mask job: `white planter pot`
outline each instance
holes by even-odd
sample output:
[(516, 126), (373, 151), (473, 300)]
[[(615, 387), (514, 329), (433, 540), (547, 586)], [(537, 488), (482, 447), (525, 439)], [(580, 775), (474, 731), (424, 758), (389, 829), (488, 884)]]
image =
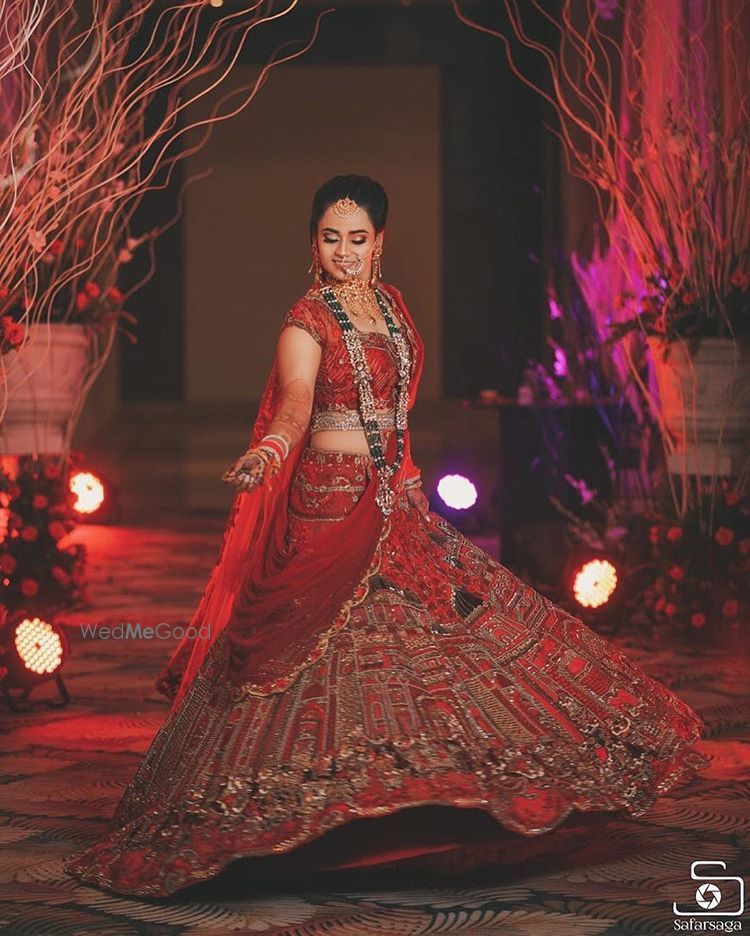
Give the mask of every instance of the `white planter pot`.
[(714, 338), (702, 338), (694, 354), (690, 354), (686, 342), (671, 343), (667, 360), (664, 356), (666, 345), (650, 337), (648, 341), (658, 385), (661, 411), (669, 432), (676, 445), (676, 450), (668, 455), (668, 471), (677, 474), (733, 475), (740, 473), (750, 454), (750, 341)]
[(91, 337), (89, 329), (83, 324), (32, 324), (27, 342), (19, 352), (13, 351), (2, 356), (2, 396), (6, 398), (6, 409), (0, 424), (0, 455), (38, 454), (60, 454), (64, 449), (67, 429), (90, 363)]

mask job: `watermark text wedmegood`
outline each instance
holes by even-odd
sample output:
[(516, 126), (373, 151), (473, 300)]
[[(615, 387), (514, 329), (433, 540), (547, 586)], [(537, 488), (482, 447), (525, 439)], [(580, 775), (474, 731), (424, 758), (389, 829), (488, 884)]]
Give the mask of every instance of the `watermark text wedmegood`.
[(163, 640), (176, 639), (180, 640), (187, 636), (191, 639), (210, 639), (210, 625), (205, 625), (199, 628), (177, 624), (171, 625), (167, 622), (144, 626), (139, 622), (122, 622), (114, 625), (80, 624), (79, 626), (84, 639), (118, 640), (137, 639), (156, 639)]

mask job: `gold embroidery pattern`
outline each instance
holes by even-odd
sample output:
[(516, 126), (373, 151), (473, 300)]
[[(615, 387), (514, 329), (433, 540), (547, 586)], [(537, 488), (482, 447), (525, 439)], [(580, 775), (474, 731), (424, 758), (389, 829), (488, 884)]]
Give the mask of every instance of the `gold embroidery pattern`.
[[(699, 717), (667, 689), (630, 664), (620, 652), (505, 571), (500, 576), (485, 559), (496, 601), (485, 600), (446, 635), (416, 592), (399, 594), (398, 571), (368, 575), (369, 588), (349, 609), (349, 627), (331, 630), (324, 650), (282, 694), (235, 697), (227, 680), (228, 658), (225, 634), (219, 637), (179, 708), (168, 716), (117, 809), (111, 835), (66, 863), (66, 869), (83, 880), (130, 893), (164, 895), (214, 874), (236, 857), (286, 852), (353, 818), (383, 815), (426, 803), (483, 808), (509, 829), (530, 836), (553, 830), (574, 810), (626, 810), (633, 816), (643, 815), (657, 797), (689, 779), (707, 760), (690, 748), (703, 726)], [(458, 563), (479, 561), (466, 540), (459, 543)], [(441, 522), (439, 537), (462, 540), (461, 534)]]
[(294, 325), (307, 331), (316, 341), (324, 349), (326, 344), (325, 339), (310, 320), (300, 317), (299, 314), (293, 309), (287, 312), (285, 317), (282, 322), (282, 328), (290, 325)]
[[(314, 412), (311, 421), (311, 433), (326, 430), (360, 430), (364, 431), (364, 426), (359, 411), (346, 408), (332, 410), (327, 409)], [(378, 426), (382, 429), (395, 428), (395, 411), (392, 409), (384, 411), (376, 412)]]

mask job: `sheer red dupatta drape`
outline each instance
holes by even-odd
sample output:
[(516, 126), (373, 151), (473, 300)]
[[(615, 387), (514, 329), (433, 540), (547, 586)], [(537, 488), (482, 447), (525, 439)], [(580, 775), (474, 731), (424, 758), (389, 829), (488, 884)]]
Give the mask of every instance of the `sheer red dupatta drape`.
[[(186, 633), (157, 680), (157, 689), (171, 697), (176, 708), (218, 635), (225, 630), (231, 649), (231, 679), (246, 692), (262, 694), (283, 690), (296, 673), (321, 653), (330, 630), (346, 622), (349, 606), (357, 586), (365, 576), (384, 527), (384, 518), (375, 501), (378, 479), (375, 472), (360, 499), (346, 518), (331, 525), (334, 529), (315, 538), (315, 549), (303, 550), (290, 561), (285, 561), (284, 550), (289, 489), (299, 458), (310, 438), (309, 427), (275, 476), (250, 492), (235, 495), (219, 555)], [(398, 288), (381, 283), (381, 288), (390, 295), (410, 337), (413, 362), (408, 408), (413, 408), (424, 363), (424, 345)], [(249, 442), (255, 445), (266, 433), (279, 401), (278, 362), (275, 356)], [(411, 458), (410, 430), (406, 432), (404, 460), (391, 483), (396, 491), (418, 471)], [(395, 454), (395, 433), (385, 454), (390, 462)]]

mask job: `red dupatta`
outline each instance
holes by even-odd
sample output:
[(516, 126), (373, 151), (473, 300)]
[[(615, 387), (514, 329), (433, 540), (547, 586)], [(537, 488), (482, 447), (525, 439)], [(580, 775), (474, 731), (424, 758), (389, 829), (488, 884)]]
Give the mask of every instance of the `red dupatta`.
[[(252, 490), (235, 495), (218, 558), (187, 632), (157, 680), (157, 689), (174, 698), (173, 708), (179, 705), (186, 690), (220, 633), (225, 632), (231, 649), (230, 675), (238, 694), (262, 695), (283, 691), (295, 676), (321, 654), (332, 632), (346, 624), (351, 606), (366, 595), (365, 580), (378, 544), (390, 529), (390, 518), (385, 518), (375, 501), (379, 479), (374, 471), (361, 497), (348, 516), (314, 539), (314, 548), (303, 549), (289, 561), (284, 554), (289, 489), (298, 461), (310, 438), (310, 428), (289, 453), (278, 474)], [(381, 283), (381, 287), (392, 298), (412, 340), (413, 367), (409, 388), (408, 410), (414, 405), (424, 362), (424, 345), (398, 288)], [(279, 401), (278, 362), (276, 355), (261, 398), (249, 445), (256, 445), (266, 433)], [(404, 461), (389, 482), (396, 492), (418, 471), (411, 458), (411, 439), (406, 429)], [(396, 439), (392, 433), (385, 456), (390, 463), (395, 456)]]

